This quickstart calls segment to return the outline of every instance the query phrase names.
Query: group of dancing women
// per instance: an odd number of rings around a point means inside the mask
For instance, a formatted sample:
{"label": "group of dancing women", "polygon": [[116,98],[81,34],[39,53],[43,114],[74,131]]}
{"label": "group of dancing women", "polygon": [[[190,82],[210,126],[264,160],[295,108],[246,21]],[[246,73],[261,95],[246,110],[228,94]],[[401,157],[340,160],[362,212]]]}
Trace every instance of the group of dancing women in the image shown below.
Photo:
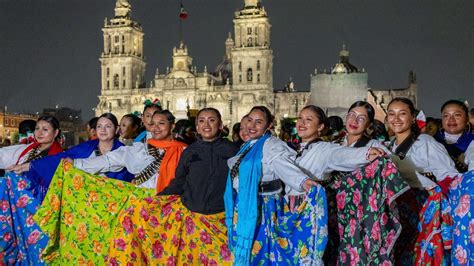
{"label": "group of dancing women", "polygon": [[240,141],[233,142],[222,136],[223,123],[219,110],[212,108],[201,109],[195,118],[196,140],[190,144],[178,140],[174,130],[176,120],[172,113],[153,102],[147,102],[141,116],[145,131],[132,137],[118,139],[118,131],[129,124],[137,129],[140,122],[132,115],[119,125],[117,118],[109,112],[101,115],[94,126],[97,137],[63,151],[57,141],[60,131],[59,120],[50,116],[41,116],[36,123],[33,142],[0,148],[0,168],[7,172],[0,180],[0,260],[5,265],[474,265],[474,153],[473,134],[466,105],[458,100],[447,101],[441,108],[442,128],[434,137],[423,133],[416,122],[417,110],[408,98],[394,98],[387,107],[385,124],[390,136],[376,124],[374,107],[364,101],[355,102],[346,112],[344,136],[336,141],[328,141],[329,122],[322,108],[309,104],[300,110],[296,123],[296,129],[300,142],[296,149],[274,136],[274,117],[266,106],[255,106],[241,120],[238,135]]}

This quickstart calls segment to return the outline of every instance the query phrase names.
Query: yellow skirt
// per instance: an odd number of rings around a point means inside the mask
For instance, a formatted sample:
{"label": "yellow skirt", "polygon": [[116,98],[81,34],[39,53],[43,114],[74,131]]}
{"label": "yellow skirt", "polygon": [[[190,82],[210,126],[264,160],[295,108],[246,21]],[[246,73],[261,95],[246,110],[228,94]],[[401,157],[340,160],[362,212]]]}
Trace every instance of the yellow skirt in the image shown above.
{"label": "yellow skirt", "polygon": [[118,223],[113,232],[107,259],[109,265],[215,265],[232,265],[232,257],[228,247],[224,212],[212,215],[205,215],[192,212],[183,205],[179,196],[155,196],[144,199],[137,199],[131,202],[131,206],[120,214]]}

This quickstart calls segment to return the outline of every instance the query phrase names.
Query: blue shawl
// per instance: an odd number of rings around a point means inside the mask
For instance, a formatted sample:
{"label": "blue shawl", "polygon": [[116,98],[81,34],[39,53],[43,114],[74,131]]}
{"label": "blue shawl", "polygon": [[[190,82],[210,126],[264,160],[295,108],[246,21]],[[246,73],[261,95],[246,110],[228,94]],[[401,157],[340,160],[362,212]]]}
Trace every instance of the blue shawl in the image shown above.
{"label": "blue shawl", "polygon": [[147,142],[143,140],[146,139],[147,133],[149,131],[144,130],[146,131],[141,132],[134,140],[134,142]]}
{"label": "blue shawl", "polygon": [[[258,211],[257,202],[258,188],[262,173],[262,168],[263,146],[265,142],[270,136],[270,134],[265,134],[257,140],[253,146],[249,141],[244,144],[238,153],[238,156],[250,147],[250,150],[241,161],[239,169],[238,179],[238,193],[234,191],[229,170],[224,199],[226,218],[226,224],[228,229],[229,245],[230,250],[234,253],[234,265],[248,265],[250,262],[250,254],[253,242],[257,221]],[[237,211],[238,216],[236,228],[235,236],[232,235],[234,213],[236,202],[238,202]],[[236,237],[235,246],[232,245],[231,237]]]}
{"label": "blue shawl", "polygon": [[[30,170],[27,175],[28,179],[32,181],[33,184],[39,184],[44,187],[48,188],[55,171],[61,160],[68,157],[73,159],[82,158],[88,158],[98,147],[100,140],[96,139],[80,143],[66,151],[53,155],[44,157],[44,158],[30,162]],[[124,168],[118,172],[108,172],[104,174],[108,177],[129,182],[135,177]],[[112,149],[114,150],[120,147],[125,146],[115,138]]]}
{"label": "blue shawl", "polygon": [[434,137],[437,141],[443,144],[451,155],[455,156],[459,156],[459,154],[464,153],[467,149],[470,143],[474,140],[474,136],[471,132],[465,131],[459,138],[456,143],[450,144],[446,143],[444,131],[439,131]]}

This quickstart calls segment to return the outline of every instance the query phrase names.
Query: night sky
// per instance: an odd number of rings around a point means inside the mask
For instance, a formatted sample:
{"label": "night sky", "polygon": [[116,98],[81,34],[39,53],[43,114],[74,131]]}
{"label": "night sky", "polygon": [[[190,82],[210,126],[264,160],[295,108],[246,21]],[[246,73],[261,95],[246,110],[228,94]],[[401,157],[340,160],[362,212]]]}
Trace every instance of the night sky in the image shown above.
{"label": "night sky", "polygon": [[[407,86],[409,70],[414,70],[417,74],[419,89],[419,106],[429,115],[439,116],[440,105],[450,98],[468,100],[474,106],[474,1],[402,0],[266,0],[262,2],[267,11],[272,25],[271,38],[274,57],[274,88],[281,89],[291,76],[298,90],[309,90],[310,74],[316,69],[328,69],[338,61],[338,53],[344,42],[351,53],[350,62],[369,73],[369,85],[373,88],[398,88]],[[115,0],[0,0],[0,105],[8,105],[8,111],[25,112],[41,111],[45,107],[63,106],[82,109],[85,121],[93,114],[91,110],[97,103],[100,90],[100,67],[98,59],[103,47],[101,30],[105,17],[112,18],[114,13]],[[189,16],[184,23],[184,39],[200,73],[206,64],[210,72],[221,61],[224,54],[224,42],[229,31],[233,29],[232,19],[234,11],[243,6],[243,0],[182,0]],[[178,22],[179,0],[132,0],[132,18],[142,24],[145,33],[144,52],[147,59],[146,82],[150,83],[157,67],[163,73],[171,63],[172,47],[179,43]]]}

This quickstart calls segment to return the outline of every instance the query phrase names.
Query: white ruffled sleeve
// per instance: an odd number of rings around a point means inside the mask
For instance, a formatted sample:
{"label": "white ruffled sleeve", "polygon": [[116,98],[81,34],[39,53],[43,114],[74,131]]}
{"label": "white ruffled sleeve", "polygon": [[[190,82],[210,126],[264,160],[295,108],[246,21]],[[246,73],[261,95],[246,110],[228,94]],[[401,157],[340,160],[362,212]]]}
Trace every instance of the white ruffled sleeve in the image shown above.
{"label": "white ruffled sleeve", "polygon": [[153,156],[148,155],[146,145],[145,143],[137,142],[130,146],[123,146],[102,156],[83,159],[74,159],[74,166],[77,168],[92,174],[110,172],[116,172],[121,170],[125,167],[131,174],[137,174],[154,160]]}
{"label": "white ruffled sleeve", "polygon": [[10,166],[15,165],[21,153],[26,149],[28,145],[22,144],[18,144],[20,145],[14,145],[1,148],[0,149],[0,169],[4,169]]}
{"label": "white ruffled sleeve", "polygon": [[[263,149],[263,156],[262,161],[263,167],[270,167],[270,170],[274,173],[276,177],[282,180],[285,184],[298,191],[304,191],[302,186],[304,181],[310,177],[307,175],[295,164],[296,152],[290,148],[282,141],[276,138],[272,137],[265,142]],[[265,176],[266,169],[263,169],[264,175]],[[262,179],[262,181],[268,181],[263,179]]]}

